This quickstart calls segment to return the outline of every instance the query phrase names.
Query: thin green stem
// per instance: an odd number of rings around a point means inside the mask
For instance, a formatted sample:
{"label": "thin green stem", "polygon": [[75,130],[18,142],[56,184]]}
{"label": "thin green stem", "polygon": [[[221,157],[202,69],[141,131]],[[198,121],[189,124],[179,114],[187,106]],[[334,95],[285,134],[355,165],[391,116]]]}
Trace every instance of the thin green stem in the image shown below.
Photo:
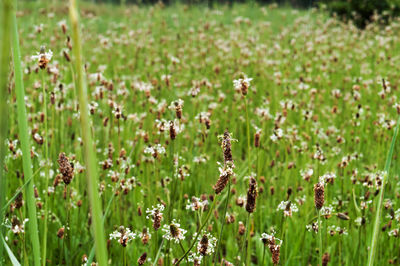
{"label": "thin green stem", "polygon": [[251,225],[251,213],[248,213],[248,222],[246,226],[247,242],[246,259],[246,265],[250,265],[251,251],[251,235],[250,231]]}
{"label": "thin green stem", "polygon": [[[6,176],[3,169],[5,152],[5,147],[4,143],[6,138],[8,127],[8,108],[7,101],[8,95],[7,89],[9,68],[10,46],[10,40],[11,16],[12,6],[10,0],[1,1],[0,16],[1,25],[0,32],[0,39],[2,40],[0,43],[0,114],[1,112],[0,121],[0,143],[3,145],[0,145],[0,223],[3,223],[4,215],[3,207],[6,200],[6,193],[7,187]],[[3,265],[3,245],[4,241],[0,241],[0,264]],[[0,235],[4,235],[4,227],[0,226]]]}
{"label": "thin green stem", "polygon": [[318,210],[318,227],[319,243],[319,265],[322,265],[322,258],[323,254],[322,247],[322,234],[321,217],[321,212],[322,211]]}
{"label": "thin green stem", "polygon": [[[17,22],[15,8],[14,6],[13,13],[13,22],[12,35],[13,45],[12,49],[13,53],[14,70],[15,80],[15,86],[17,102],[17,109],[19,126],[18,126],[22,152],[23,166],[24,177],[29,180],[32,175],[32,165],[30,153],[31,152],[28,133],[28,127],[25,103],[25,95],[22,72],[21,58]],[[38,226],[37,222],[36,207],[34,193],[34,179],[27,184],[25,191],[29,218],[28,227],[28,232],[32,245],[34,265],[39,266],[40,264],[40,247]]]}
{"label": "thin green stem", "polygon": [[82,60],[82,48],[76,0],[70,0],[70,5],[69,9],[70,13],[70,18],[72,29],[72,38],[74,42],[74,54],[76,77],[76,87],[78,92],[80,115],[81,130],[84,147],[84,155],[87,172],[86,175],[93,223],[92,223],[95,241],[96,251],[96,257],[99,265],[103,266],[107,265],[107,253],[104,230],[102,220],[102,209],[98,188],[98,183],[97,160],[91,134],[91,122],[88,115],[88,100],[86,83]]}
{"label": "thin green stem", "polygon": [[221,228],[218,239],[216,251],[214,255],[214,265],[216,265],[218,259],[220,243],[222,238],[223,230],[225,223],[226,223],[225,220],[227,209],[229,203],[230,197],[230,190],[231,182],[229,179],[227,189],[228,189],[227,193],[228,193],[223,215],[221,217],[221,224],[222,222]]}
{"label": "thin green stem", "polygon": [[373,236],[371,242],[370,251],[368,259],[368,266],[372,266],[374,263],[374,261],[376,250],[379,234],[379,228],[382,209],[382,205],[384,196],[384,190],[388,177],[392,158],[396,140],[398,133],[400,121],[400,115],[397,120],[396,126],[391,143],[391,144],[386,160],[382,185],[381,189],[379,193],[379,197],[377,209],[375,219],[374,225]]}
{"label": "thin green stem", "polygon": [[157,261],[162,249],[164,241],[164,238],[161,243],[157,253],[154,260],[152,265],[155,266],[157,262]]}
{"label": "thin green stem", "polygon": [[199,228],[197,231],[196,236],[189,248],[184,255],[180,258],[176,264],[177,265],[187,256],[195,244],[199,236],[201,231],[207,223],[215,206],[217,199],[216,195],[214,198],[213,204],[212,204],[204,222],[203,223]]}
{"label": "thin green stem", "polygon": [[248,162],[248,173],[251,173],[251,161],[250,144],[250,125],[248,111],[248,101],[246,97],[245,102],[245,106],[246,118],[247,136],[247,144],[248,152],[247,156]]}
{"label": "thin green stem", "polygon": [[49,145],[48,140],[49,136],[48,134],[48,130],[47,103],[47,95],[45,87],[45,72],[46,71],[42,70],[42,82],[43,104],[44,122],[45,132],[43,138],[44,139],[43,143],[45,154],[45,190],[45,205],[44,214],[43,233],[43,237],[42,241],[43,245],[42,250],[43,254],[42,255],[43,260],[42,261],[42,265],[45,266],[46,264],[47,239],[47,235],[48,227],[47,229],[48,213],[48,195],[47,191],[49,182],[49,164],[48,147]]}

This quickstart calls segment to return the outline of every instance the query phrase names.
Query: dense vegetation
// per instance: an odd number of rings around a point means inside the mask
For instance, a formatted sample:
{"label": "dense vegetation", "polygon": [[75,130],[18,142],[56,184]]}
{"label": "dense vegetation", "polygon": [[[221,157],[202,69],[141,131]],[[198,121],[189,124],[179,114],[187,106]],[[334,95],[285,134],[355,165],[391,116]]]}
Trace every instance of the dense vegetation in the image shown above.
{"label": "dense vegetation", "polygon": [[[74,12],[69,19],[67,5],[59,2],[19,2],[17,13],[19,43],[14,35],[12,59],[6,91],[8,117],[3,170],[5,215],[1,229],[4,237],[3,262],[33,265],[39,255],[43,265],[79,265],[108,259],[111,265],[134,265],[138,263],[170,265],[178,261],[183,265],[268,265],[272,264],[291,265],[355,265],[400,263],[400,193],[398,145],[395,138],[400,110],[399,87],[399,43],[400,23],[396,20],[383,28],[375,22],[361,30],[352,23],[343,23],[320,11],[243,5],[207,7],[182,5],[126,6],[80,4],[82,43],[74,30]],[[94,234],[98,242],[106,243],[107,252],[94,256]],[[37,231],[30,226],[35,215],[38,223]],[[21,131],[23,118],[28,121],[28,129]],[[83,48],[83,63],[79,62],[79,47]],[[99,193],[96,204],[88,198]],[[29,140],[24,154],[24,133]],[[32,172],[32,179],[25,178],[29,168]],[[85,80],[89,99],[85,102]],[[27,116],[21,113],[25,103]],[[91,119],[84,124],[86,113]],[[374,238],[376,250],[370,247]]]}

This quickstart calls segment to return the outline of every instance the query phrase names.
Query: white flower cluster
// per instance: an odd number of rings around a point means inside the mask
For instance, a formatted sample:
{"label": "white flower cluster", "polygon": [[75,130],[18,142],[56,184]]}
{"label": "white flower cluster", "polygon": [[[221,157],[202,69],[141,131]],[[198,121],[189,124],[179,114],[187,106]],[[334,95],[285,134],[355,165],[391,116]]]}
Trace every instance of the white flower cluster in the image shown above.
{"label": "white flower cluster", "polygon": [[195,197],[193,197],[190,202],[189,200],[187,206],[186,204],[186,209],[189,210],[189,209],[193,211],[201,210],[203,211],[206,205],[207,207],[208,203],[208,200],[203,200],[199,198]]}
{"label": "white flower cluster", "polygon": [[[206,235],[207,239],[208,239],[207,248],[204,252],[205,252],[205,255],[209,255],[213,253],[214,253],[217,242],[217,238],[216,238],[209,233],[206,233],[203,231],[200,236],[199,239],[197,246],[197,250],[199,254],[202,250],[201,236]],[[197,234],[193,234],[195,235],[192,237],[196,238]]]}
{"label": "white flower cluster", "polygon": [[323,184],[328,183],[332,183],[336,178],[336,174],[331,172],[329,172],[319,177],[319,182]]}
{"label": "white flower cluster", "polygon": [[35,60],[39,60],[43,58],[43,56],[46,60],[50,61],[53,56],[53,53],[50,49],[48,52],[40,51],[42,52],[37,52],[37,54],[32,56],[31,55],[31,59]]}
{"label": "white flower cluster", "polygon": [[180,228],[180,224],[174,219],[171,223],[170,225],[165,224],[162,229],[162,230],[164,233],[163,238],[165,238],[167,240],[172,240],[176,243],[179,243],[180,241],[185,239],[185,235],[187,231],[184,229]]}
{"label": "white flower cluster", "polygon": [[300,174],[303,179],[306,180],[310,180],[310,179],[312,176],[314,172],[312,168],[307,168],[309,169],[300,170]]}
{"label": "white flower cluster", "polygon": [[235,90],[240,91],[242,87],[243,86],[250,87],[250,83],[252,80],[252,78],[247,78],[249,77],[245,76],[244,77],[233,81],[233,85]]}
{"label": "white flower cluster", "polygon": [[146,213],[147,214],[146,219],[149,219],[153,217],[156,212],[163,214],[162,213],[162,212],[164,209],[165,208],[164,205],[160,204],[156,204],[158,205],[155,207],[153,205],[151,209],[147,208]]}
{"label": "white flower cluster", "polygon": [[278,206],[277,211],[278,211],[282,210],[284,214],[285,217],[289,216],[290,217],[291,217],[293,212],[298,212],[298,208],[296,204],[289,201],[281,201],[279,205]]}
{"label": "white flower cluster", "polygon": [[331,216],[331,215],[333,211],[333,207],[331,206],[323,206],[320,210],[321,215],[324,216],[328,217]]}
{"label": "white flower cluster", "polygon": [[338,226],[332,225],[328,227],[328,230],[331,236],[335,235],[337,233],[340,235],[347,235],[348,233],[346,228],[342,228]]}
{"label": "white flower cluster", "polygon": [[155,155],[160,154],[164,154],[166,151],[164,147],[160,144],[158,144],[154,146],[149,146],[144,149],[144,153],[146,154],[150,154],[154,156]]}
{"label": "white flower cluster", "polygon": [[120,226],[119,229],[110,234],[109,237],[110,240],[117,239],[121,245],[125,246],[131,241],[136,238],[136,234],[131,231],[130,228],[125,228],[124,226]]}

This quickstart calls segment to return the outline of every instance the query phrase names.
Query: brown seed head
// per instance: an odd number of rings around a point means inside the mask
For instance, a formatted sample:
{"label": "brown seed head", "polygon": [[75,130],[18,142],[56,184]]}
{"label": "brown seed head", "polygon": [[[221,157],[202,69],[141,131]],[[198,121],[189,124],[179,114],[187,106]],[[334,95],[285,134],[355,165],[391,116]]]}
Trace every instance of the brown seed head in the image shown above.
{"label": "brown seed head", "polygon": [[207,252],[209,240],[206,234],[204,234],[201,239],[200,242],[199,252],[202,256],[206,256],[207,254]]}
{"label": "brown seed head", "polygon": [[314,197],[315,207],[318,209],[316,210],[320,210],[324,204],[324,185],[320,182],[314,185]]}
{"label": "brown seed head", "polygon": [[247,212],[252,213],[254,212],[256,206],[257,190],[257,183],[255,178],[251,177],[250,179],[249,188],[247,194],[247,198],[246,205],[245,207]]}
{"label": "brown seed head", "polygon": [[138,265],[142,265],[145,264],[147,256],[147,253],[145,252],[139,257],[138,261]]}
{"label": "brown seed head", "polygon": [[69,162],[67,156],[66,158],[65,153],[61,153],[60,152],[58,161],[59,165],[59,170],[62,175],[63,180],[66,185],[67,185],[72,181],[74,173],[74,168],[73,164]]}

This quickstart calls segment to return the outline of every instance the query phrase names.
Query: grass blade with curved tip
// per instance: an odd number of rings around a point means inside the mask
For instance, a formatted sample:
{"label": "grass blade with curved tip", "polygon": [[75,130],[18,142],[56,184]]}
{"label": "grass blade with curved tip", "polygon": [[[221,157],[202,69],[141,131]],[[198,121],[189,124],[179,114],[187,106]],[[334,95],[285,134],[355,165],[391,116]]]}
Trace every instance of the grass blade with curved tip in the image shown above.
{"label": "grass blade with curved tip", "polygon": [[97,262],[101,265],[107,265],[107,253],[102,218],[102,208],[98,190],[98,182],[97,159],[94,151],[94,147],[91,135],[91,125],[88,113],[88,107],[87,90],[82,60],[82,50],[80,32],[76,0],[70,0],[70,4],[69,8],[70,14],[70,18],[72,29],[73,51],[75,63],[76,81],[75,85],[78,92],[80,115],[81,130],[84,147],[84,156],[87,172],[87,183],[89,194],[90,203],[93,222],[93,229],[95,241]]}
{"label": "grass blade with curved tip", "polygon": [[384,171],[385,173],[383,178],[382,187],[379,193],[379,197],[376,215],[375,218],[373,234],[371,242],[370,252],[368,258],[368,266],[372,266],[374,264],[374,260],[379,233],[380,217],[381,217],[383,197],[384,197],[384,190],[389,174],[390,167],[394,149],[395,144],[398,133],[400,121],[400,117],[399,115],[397,122],[394,134],[391,143],[390,150],[389,150],[385,165]]}
{"label": "grass blade with curved tip", "polygon": [[2,235],[1,236],[2,244],[3,244],[5,248],[10,259],[13,266],[19,266],[21,265],[15,256],[12,251],[7,244],[4,239]]}
{"label": "grass blade with curved tip", "polygon": [[[4,205],[6,198],[6,186],[7,184],[3,168],[4,163],[5,151],[5,147],[4,142],[6,138],[8,127],[8,119],[7,92],[7,88],[9,68],[10,46],[11,8],[11,0],[6,0],[1,2],[1,6],[0,13],[1,20],[0,37],[1,35],[0,50],[0,115],[0,165],[0,225],[3,221],[4,217]],[[0,243],[0,264],[2,264],[3,254],[3,243]],[[3,234],[4,229],[1,226],[0,230],[0,234]]]}
{"label": "grass blade with curved tip", "polygon": [[[27,117],[25,103],[25,95],[22,74],[22,70],[18,31],[15,7],[13,7],[12,18],[13,18],[12,25],[12,45],[14,68],[15,82],[15,86],[17,102],[17,115],[18,121],[19,139],[21,143],[23,167],[24,177],[29,180],[32,176],[32,164],[30,154],[31,150],[29,141]],[[28,225],[28,232],[32,245],[34,264],[36,266],[40,266],[40,247],[36,207],[34,193],[34,188],[33,186],[34,180],[32,180],[26,185],[25,194],[27,203],[29,220]]]}

